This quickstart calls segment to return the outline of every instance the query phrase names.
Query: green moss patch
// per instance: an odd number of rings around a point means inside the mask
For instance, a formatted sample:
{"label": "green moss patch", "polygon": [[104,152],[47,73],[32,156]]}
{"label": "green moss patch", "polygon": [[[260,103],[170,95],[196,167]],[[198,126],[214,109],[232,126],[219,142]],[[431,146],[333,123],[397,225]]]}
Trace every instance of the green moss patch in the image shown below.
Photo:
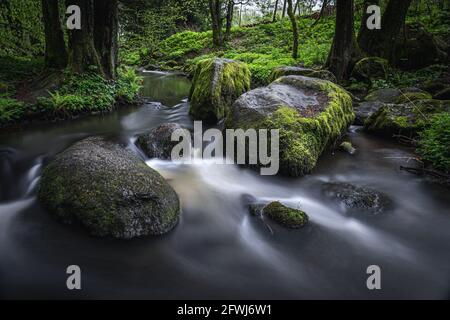
{"label": "green moss patch", "polygon": [[264,207],[263,214],[267,216],[283,226],[290,228],[300,228],[304,226],[309,220],[308,215],[303,211],[287,207],[277,201],[278,202],[273,202]]}
{"label": "green moss patch", "polygon": [[233,102],[241,95],[250,89],[251,76],[248,68],[244,63],[230,60],[220,59],[207,59],[199,62],[195,70],[190,96],[190,114],[196,119],[211,122],[216,122],[226,117]]}

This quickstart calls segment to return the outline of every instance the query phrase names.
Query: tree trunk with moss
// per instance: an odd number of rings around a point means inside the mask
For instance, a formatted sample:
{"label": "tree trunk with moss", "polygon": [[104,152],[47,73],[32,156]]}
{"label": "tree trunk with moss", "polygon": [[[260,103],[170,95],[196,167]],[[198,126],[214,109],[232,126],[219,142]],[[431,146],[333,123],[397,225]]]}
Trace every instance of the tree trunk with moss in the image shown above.
{"label": "tree trunk with moss", "polygon": [[118,55],[118,35],[119,31],[118,6],[118,0],[95,0],[95,5],[94,12],[95,10],[94,27],[94,42],[96,50],[99,56],[103,71],[105,76],[110,79],[116,79],[116,74]]}
{"label": "tree trunk with moss", "polygon": [[213,43],[215,47],[221,47],[223,43],[222,26],[221,2],[220,0],[219,0],[209,0],[210,9],[212,26],[213,36]]}
{"label": "tree trunk with moss", "polygon": [[292,57],[295,59],[299,58],[298,57],[298,50],[299,42],[298,40],[299,36],[297,20],[294,13],[293,4],[293,0],[287,0],[287,12],[289,17],[291,21],[293,34],[293,50]]}
{"label": "tree trunk with moss", "polygon": [[81,29],[69,30],[69,69],[73,72],[78,73],[82,73],[88,70],[95,70],[99,73],[104,76],[102,65],[94,43],[94,0],[66,0],[66,6],[75,5],[79,6],[81,13]]}
{"label": "tree trunk with moss", "polygon": [[325,67],[332,72],[336,77],[338,81],[342,81],[348,79],[355,63],[360,57],[360,52],[356,40],[354,30],[354,0],[337,0],[337,5],[335,33],[331,50]]}
{"label": "tree trunk with moss", "polygon": [[226,29],[224,39],[226,41],[228,41],[231,35],[231,31],[233,19],[234,11],[234,0],[229,0],[228,3],[227,8],[226,25]]}
{"label": "tree trunk with moss", "polygon": [[381,25],[381,30],[369,30],[365,24],[362,25],[359,38],[359,44],[362,50],[371,56],[379,56],[392,61],[396,42],[401,30],[404,25],[407,13],[412,1],[413,0],[404,0],[400,1],[396,0],[390,0],[382,16]]}
{"label": "tree trunk with moss", "polygon": [[64,69],[67,65],[67,54],[63,31],[61,25],[59,6],[57,0],[42,0],[42,9],[45,33],[45,64],[47,69]]}

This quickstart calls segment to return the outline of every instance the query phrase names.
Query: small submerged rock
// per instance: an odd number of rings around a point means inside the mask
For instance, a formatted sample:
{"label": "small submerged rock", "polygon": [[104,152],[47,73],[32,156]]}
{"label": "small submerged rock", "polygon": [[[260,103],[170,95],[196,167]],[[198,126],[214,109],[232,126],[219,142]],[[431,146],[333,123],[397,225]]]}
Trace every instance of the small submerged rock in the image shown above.
{"label": "small submerged rock", "polygon": [[352,155],[355,154],[356,150],[350,142],[343,142],[342,144],[341,142],[340,148],[341,150],[346,152]]}
{"label": "small submerged rock", "polygon": [[325,183],[322,188],[324,195],[330,199],[337,200],[344,205],[348,209],[353,209],[362,210],[372,214],[377,214],[382,212],[387,209],[390,204],[390,199],[384,194],[373,189],[365,187],[360,187],[347,183],[331,182],[329,183]]}
{"label": "small submerged rock", "polygon": [[156,158],[166,160],[171,160],[171,153],[173,149],[178,143],[177,141],[171,141],[172,133],[179,129],[183,129],[179,124],[173,123],[167,123],[159,126],[153,129],[149,132],[138,136],[138,138],[136,141],[136,145],[144,152],[147,157],[152,158]]}
{"label": "small submerged rock", "polygon": [[274,221],[285,227],[294,229],[302,227],[308,223],[309,219],[308,215],[303,211],[285,206],[278,201],[267,204],[257,203],[253,203],[248,205],[249,212],[254,216],[261,217],[268,217]]}
{"label": "small submerged rock", "polygon": [[180,204],[178,196],[172,188],[158,172],[150,168],[137,156],[130,151],[119,145],[100,138],[94,137],[82,140],[56,156],[54,160],[44,169],[39,188],[38,197],[40,201],[53,216],[64,223],[69,223],[79,222],[94,235],[103,237],[107,236],[116,238],[127,239],[149,235],[160,235],[169,231],[177,224],[180,214]]}

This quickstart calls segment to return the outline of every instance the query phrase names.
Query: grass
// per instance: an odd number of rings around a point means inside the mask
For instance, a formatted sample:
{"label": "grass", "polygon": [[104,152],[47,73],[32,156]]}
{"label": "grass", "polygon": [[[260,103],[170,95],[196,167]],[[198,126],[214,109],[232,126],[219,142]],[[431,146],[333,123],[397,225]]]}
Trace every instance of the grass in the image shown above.
{"label": "grass", "polygon": [[295,65],[300,64],[309,67],[323,64],[327,57],[331,44],[334,32],[334,18],[327,18],[320,23],[312,27],[314,21],[310,19],[299,19],[300,39],[299,59],[294,60],[292,56],[292,36],[290,20],[286,19],[275,23],[255,25],[251,27],[233,28],[230,39],[226,46],[217,50],[212,47],[212,32],[196,32],[188,31],[175,34],[162,42],[158,51],[151,56],[150,63],[159,65],[165,69],[181,69],[187,72],[192,73],[197,62],[212,57],[220,57],[243,61],[247,63],[252,74],[252,79],[255,84],[266,84],[273,68],[282,65]]}
{"label": "grass", "polygon": [[[25,103],[15,99],[14,92],[9,92],[0,97],[0,127],[4,127],[10,125],[26,120],[31,120],[35,118],[43,118],[47,119],[60,118],[69,118],[86,113],[107,112],[112,110],[118,102],[123,103],[133,103],[138,95],[142,79],[135,73],[134,69],[128,68],[120,68],[118,71],[118,77],[116,81],[109,81],[94,73],[88,73],[80,75],[75,75],[67,73],[63,74],[64,79],[58,89],[51,91],[48,97],[39,97],[35,103]],[[14,83],[9,82],[8,88],[12,86],[12,88]],[[7,76],[16,79],[14,76],[9,75]],[[17,71],[13,71],[12,74],[17,74]]]}

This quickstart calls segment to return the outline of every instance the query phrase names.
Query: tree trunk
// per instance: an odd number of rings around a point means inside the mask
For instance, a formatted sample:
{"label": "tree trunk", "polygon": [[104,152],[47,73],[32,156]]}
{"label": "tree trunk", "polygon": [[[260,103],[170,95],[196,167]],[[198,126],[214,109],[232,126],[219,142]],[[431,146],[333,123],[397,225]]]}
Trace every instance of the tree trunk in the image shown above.
{"label": "tree trunk", "polygon": [[331,50],[327,61],[326,66],[336,77],[339,82],[349,78],[352,69],[356,61],[360,57],[358,46],[356,42],[354,30],[354,0],[337,0],[337,5],[335,33]]}
{"label": "tree trunk", "polygon": [[276,22],[277,18],[277,14],[279,1],[280,0],[276,0],[275,5],[273,16],[273,20],[271,21]]}
{"label": "tree trunk", "polygon": [[297,20],[294,13],[293,6],[293,0],[287,0],[287,12],[289,17],[291,21],[293,33],[293,50],[292,57],[295,59],[299,58],[298,57],[298,39],[299,37]]}
{"label": "tree trunk", "polygon": [[118,12],[118,0],[95,0],[94,5],[95,18],[94,19],[94,44],[100,60],[104,74],[108,79],[115,79],[116,75],[118,56],[118,35],[119,31]]}
{"label": "tree trunk", "polygon": [[324,13],[327,8],[328,4],[328,0],[324,0],[319,15],[315,21],[312,26],[314,26],[319,22],[322,17]]}
{"label": "tree trunk", "polygon": [[213,39],[213,43],[215,47],[221,47],[223,38],[222,37],[222,27],[221,6],[221,1],[219,0],[209,0],[210,10],[212,22]]}
{"label": "tree trunk", "polygon": [[98,73],[104,76],[102,65],[94,44],[94,0],[66,0],[66,6],[74,5],[78,5],[81,10],[81,29],[69,30],[69,68],[76,73],[82,73],[88,70],[92,70],[96,68]]}
{"label": "tree trunk", "polygon": [[362,15],[360,30],[358,36],[358,43],[361,49],[367,48],[368,47],[371,36],[371,32],[376,32],[376,30],[369,30],[367,27],[367,21],[369,17],[369,15],[367,12],[367,8],[371,5],[379,5],[380,0],[364,0],[363,10]]}
{"label": "tree trunk", "polygon": [[287,0],[284,0],[283,8],[282,17],[284,19],[286,15],[287,4]]}
{"label": "tree trunk", "polygon": [[67,60],[68,60],[65,42],[64,41],[64,36],[61,25],[58,2],[57,0],[42,0],[42,8],[45,33],[45,67],[51,69],[64,69],[67,65]]}
{"label": "tree trunk", "polygon": [[234,12],[234,0],[229,0],[228,2],[227,9],[226,26],[226,30],[224,38],[225,41],[228,41],[229,39],[230,38],[232,25]]}
{"label": "tree trunk", "polygon": [[382,17],[380,30],[369,30],[365,24],[360,33],[360,37],[359,37],[361,49],[369,55],[382,57],[392,61],[396,42],[401,30],[401,29],[405,22],[406,16],[412,0],[406,0],[398,1],[390,0]]}

